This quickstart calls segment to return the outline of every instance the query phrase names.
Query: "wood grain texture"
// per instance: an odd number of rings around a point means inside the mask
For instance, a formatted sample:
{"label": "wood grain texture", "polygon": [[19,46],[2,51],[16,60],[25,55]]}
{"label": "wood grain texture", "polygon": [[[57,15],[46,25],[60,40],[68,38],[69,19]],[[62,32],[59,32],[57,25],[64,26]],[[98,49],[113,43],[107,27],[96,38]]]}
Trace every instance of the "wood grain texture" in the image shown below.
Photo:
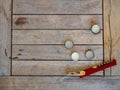
{"label": "wood grain texture", "polygon": [[111,69],[106,70],[106,75],[120,75],[120,65],[119,67],[120,59],[119,61],[120,57],[120,49],[119,51],[120,45],[120,31],[119,33],[120,26],[119,28],[120,19],[117,18],[119,18],[120,10],[119,11],[120,7],[119,5],[120,1],[118,0],[105,0],[104,3],[104,30],[105,28],[104,33],[104,38],[105,36],[104,40],[105,44],[104,42],[105,52],[104,50],[105,56],[105,60],[116,59],[117,59],[117,66],[116,66]]}
{"label": "wood grain texture", "polygon": [[66,40],[72,40],[74,44],[103,44],[103,36],[102,31],[98,34],[97,35],[93,34],[91,30],[13,30],[13,44],[64,44]]}
{"label": "wood grain texture", "polygon": [[111,75],[120,75],[120,26],[119,28],[120,24],[120,17],[119,19],[120,15],[120,0],[111,0],[111,5],[110,20],[110,25],[112,37],[112,52],[111,57],[112,59],[116,58],[117,60],[117,66],[112,68]]}
{"label": "wood grain texture", "polygon": [[102,24],[102,15],[14,15],[13,18],[13,29],[91,29],[92,25],[97,24],[99,25],[101,29],[103,29]]}
{"label": "wood grain texture", "polygon": [[101,77],[87,77],[83,79],[81,79],[78,77],[29,77],[31,76],[23,77],[17,77],[13,76],[15,77],[0,77],[0,89],[3,90],[75,90],[73,89],[78,90],[88,90],[89,87],[89,90],[119,90],[120,81],[120,77],[103,77],[105,78]]}
{"label": "wood grain texture", "polygon": [[[111,9],[110,4],[110,0],[106,0],[102,1],[104,2],[103,6],[104,5],[103,9],[104,7],[104,61],[110,60],[111,58],[110,59],[111,55],[111,43],[110,30],[110,19],[109,21],[110,13],[110,7]],[[110,68],[106,70],[105,71],[105,75],[110,75]]]}
{"label": "wood grain texture", "polygon": [[69,50],[70,49],[66,49],[64,45],[13,45],[13,54],[12,52],[13,58],[12,56],[13,60],[26,59],[30,59],[34,60],[36,59],[41,60],[41,59],[45,60],[43,59],[52,60],[56,59],[61,60],[71,60],[71,53],[75,51],[79,52],[80,56],[80,60],[88,60],[85,56],[85,54],[86,50],[91,49],[93,50],[95,55],[93,59],[90,60],[103,60],[103,47],[102,45],[98,46],[100,45],[96,46],[86,45],[82,45],[74,46],[74,48]]}
{"label": "wood grain texture", "polygon": [[[92,66],[97,63],[100,63],[100,61],[94,62],[96,61],[77,61],[79,62],[71,61],[12,61],[12,75],[67,75],[68,72],[80,72],[78,71],[83,70]],[[97,72],[99,73],[95,73],[98,75],[103,75],[103,72]]]}
{"label": "wood grain texture", "polygon": [[32,0],[13,0],[13,13],[16,14],[102,14],[102,0],[34,0],[36,1]]}
{"label": "wood grain texture", "polygon": [[0,75],[10,75],[10,60],[9,58],[11,54],[11,0],[0,0]]}

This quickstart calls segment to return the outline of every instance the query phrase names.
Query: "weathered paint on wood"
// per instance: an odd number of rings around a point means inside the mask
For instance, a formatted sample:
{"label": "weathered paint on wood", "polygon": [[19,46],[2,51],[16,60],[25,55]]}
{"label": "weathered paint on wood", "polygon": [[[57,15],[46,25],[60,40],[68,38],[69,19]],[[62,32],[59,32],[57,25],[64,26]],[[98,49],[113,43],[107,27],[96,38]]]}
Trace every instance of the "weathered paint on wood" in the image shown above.
{"label": "weathered paint on wood", "polygon": [[10,60],[9,58],[11,54],[11,0],[0,0],[0,75],[10,75]]}
{"label": "weathered paint on wood", "polygon": [[87,89],[92,90],[120,90],[119,86],[120,84],[120,77],[93,77],[95,78],[91,77],[87,77],[83,79],[81,79],[78,77],[40,77],[38,76],[34,77],[30,76],[24,77],[17,77],[13,76],[15,77],[1,77],[0,80],[0,86],[1,90],[74,90],[72,89],[79,90],[89,90]]}
{"label": "weathered paint on wood", "polygon": [[13,13],[16,14],[102,14],[102,0],[34,0],[36,1],[32,0],[13,0]]}
{"label": "weathered paint on wood", "polygon": [[[100,63],[100,61],[77,61],[79,62],[71,61],[12,61],[12,75],[67,75],[68,72],[80,72],[78,71],[83,70],[94,65],[95,64]],[[103,74],[102,70],[101,72],[95,73],[98,75],[103,75]]]}
{"label": "weathered paint on wood", "polygon": [[97,24],[99,25],[101,29],[103,29],[102,24],[102,15],[14,15],[13,18],[13,29],[84,29],[82,30],[87,29],[91,29],[92,25]]}
{"label": "weathered paint on wood", "polygon": [[96,46],[88,45],[78,45],[76,46],[75,44],[74,48],[69,50],[70,49],[66,49],[64,45],[13,45],[13,56],[12,58],[17,60],[22,59],[31,59],[35,60],[36,59],[41,59],[39,60],[43,59],[52,60],[56,59],[61,60],[71,60],[71,53],[75,51],[79,52],[80,54],[80,60],[88,60],[85,56],[85,54],[86,50],[91,49],[94,51],[94,55],[95,54],[93,59],[90,60],[103,60],[103,46],[101,45]]}
{"label": "weathered paint on wood", "polygon": [[103,44],[103,38],[102,34],[103,35],[102,31],[98,34],[97,35],[93,34],[91,30],[13,30],[13,44],[64,44],[66,40],[72,40],[74,44]]}

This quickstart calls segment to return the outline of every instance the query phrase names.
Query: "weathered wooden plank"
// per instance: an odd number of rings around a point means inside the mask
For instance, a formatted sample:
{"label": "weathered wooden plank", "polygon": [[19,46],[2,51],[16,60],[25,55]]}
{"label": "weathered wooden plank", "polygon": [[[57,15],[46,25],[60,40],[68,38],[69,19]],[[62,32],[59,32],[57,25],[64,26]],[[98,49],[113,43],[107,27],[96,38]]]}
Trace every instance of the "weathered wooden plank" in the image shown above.
{"label": "weathered wooden plank", "polygon": [[96,35],[91,32],[91,30],[13,30],[13,44],[64,44],[66,40],[72,40],[74,44],[103,44],[103,36],[102,31],[98,34]]}
{"label": "weathered wooden plank", "polygon": [[[104,60],[106,61],[112,59],[110,58],[111,56],[110,57],[111,50],[111,43],[110,30],[110,24],[109,26],[110,22],[109,18],[110,16],[110,0],[103,0],[104,3],[103,4],[104,8],[103,6],[104,10]],[[110,68],[106,70],[105,71],[105,75],[110,75]]]}
{"label": "weathered wooden plank", "polygon": [[73,89],[78,90],[88,90],[89,87],[89,90],[119,90],[120,81],[120,77],[116,78],[112,77],[104,77],[106,78],[100,77],[88,77],[83,79],[79,79],[79,77],[29,77],[31,76],[23,77],[17,77],[13,76],[15,77],[0,77],[0,86],[1,90],[75,90]]}
{"label": "weathered wooden plank", "polygon": [[37,1],[31,0],[13,0],[13,13],[16,14],[102,14],[102,0],[35,0]]}
{"label": "weathered wooden plank", "polygon": [[[78,72],[96,64],[96,63],[100,63],[100,61],[94,62],[96,61],[77,61],[79,62],[71,61],[12,61],[12,75],[65,75],[69,72]],[[99,72],[101,73],[97,73],[97,75],[103,75],[103,72]]]}
{"label": "weathered wooden plank", "polygon": [[120,75],[120,26],[119,28],[120,21],[119,16],[120,18],[120,0],[111,0],[111,6],[110,19],[110,23],[112,38],[112,52],[111,57],[112,59],[115,58],[117,59],[117,63],[118,65],[117,66],[112,68],[111,76],[112,75]]}
{"label": "weathered wooden plank", "polygon": [[13,29],[91,29],[91,26],[95,24],[98,24],[102,30],[102,15],[14,15],[13,18]]}
{"label": "weathered wooden plank", "polygon": [[11,0],[0,0],[0,75],[10,75],[10,60],[9,58],[11,54]]}
{"label": "weathered wooden plank", "polygon": [[90,60],[103,60],[103,46],[101,45],[96,46],[88,45],[82,45],[74,46],[73,49],[66,49],[64,45],[13,45],[13,50],[12,54],[13,56],[13,60],[26,59],[31,59],[35,60],[36,59],[41,59],[39,60],[43,59],[43,60],[45,59],[52,60],[56,59],[61,60],[71,60],[71,53],[75,51],[79,52],[80,54],[80,60],[88,60],[85,56],[85,54],[86,50],[91,49],[94,51],[94,55],[95,54],[93,59]]}
{"label": "weathered wooden plank", "polygon": [[120,52],[120,49],[119,51],[120,45],[120,37],[119,26],[120,20],[117,18],[119,18],[120,10],[119,11],[120,7],[119,5],[120,1],[118,0],[105,0],[104,3],[104,23],[105,21],[104,26],[105,31],[104,29],[105,36],[104,34],[105,40],[105,46],[104,44],[105,48],[105,57],[106,61],[108,59],[112,59],[116,58],[117,60],[117,64],[118,64],[117,66],[112,68],[112,71],[110,70],[105,71],[107,72],[106,75],[111,75],[109,74],[114,75],[120,75],[120,68],[119,64],[120,62],[119,58],[120,60],[120,54],[119,56]]}

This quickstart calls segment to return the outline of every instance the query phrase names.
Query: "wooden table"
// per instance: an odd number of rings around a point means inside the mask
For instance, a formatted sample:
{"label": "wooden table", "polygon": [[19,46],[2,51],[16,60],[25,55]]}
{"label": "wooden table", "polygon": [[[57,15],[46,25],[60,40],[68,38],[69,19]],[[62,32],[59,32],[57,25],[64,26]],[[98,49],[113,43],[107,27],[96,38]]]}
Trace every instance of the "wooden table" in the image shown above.
{"label": "wooden table", "polygon": [[[119,0],[1,0],[0,3],[0,90],[63,90],[74,90],[72,89],[79,90],[94,90],[119,90],[120,78],[120,65],[119,67],[120,59],[120,49],[119,51],[120,45],[120,38],[119,25],[120,21],[119,16],[120,12],[119,8],[120,2]],[[115,59],[113,58],[117,59],[117,66],[108,69],[94,74],[90,76],[83,79],[79,79],[79,77],[69,77],[65,75],[69,72],[76,71],[81,69],[86,68],[100,62]],[[101,30],[98,34],[91,33],[91,27],[95,24],[99,25]],[[85,52],[89,49],[94,50],[94,58],[90,59],[85,57]],[[74,61],[70,58],[73,51],[77,51],[80,55],[79,61]],[[68,40],[73,41],[74,47],[70,49],[67,49],[64,44]]]}

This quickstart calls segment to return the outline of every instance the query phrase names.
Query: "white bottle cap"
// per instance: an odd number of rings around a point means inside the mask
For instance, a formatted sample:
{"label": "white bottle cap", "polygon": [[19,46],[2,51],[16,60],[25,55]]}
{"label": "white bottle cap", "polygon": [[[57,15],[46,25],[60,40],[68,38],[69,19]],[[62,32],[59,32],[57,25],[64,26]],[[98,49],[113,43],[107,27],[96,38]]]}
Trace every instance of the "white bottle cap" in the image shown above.
{"label": "white bottle cap", "polygon": [[92,31],[95,35],[96,34],[100,32],[100,28],[99,25],[93,25],[92,27]]}
{"label": "white bottle cap", "polygon": [[77,61],[80,59],[80,56],[78,52],[73,52],[71,56],[72,60]]}

